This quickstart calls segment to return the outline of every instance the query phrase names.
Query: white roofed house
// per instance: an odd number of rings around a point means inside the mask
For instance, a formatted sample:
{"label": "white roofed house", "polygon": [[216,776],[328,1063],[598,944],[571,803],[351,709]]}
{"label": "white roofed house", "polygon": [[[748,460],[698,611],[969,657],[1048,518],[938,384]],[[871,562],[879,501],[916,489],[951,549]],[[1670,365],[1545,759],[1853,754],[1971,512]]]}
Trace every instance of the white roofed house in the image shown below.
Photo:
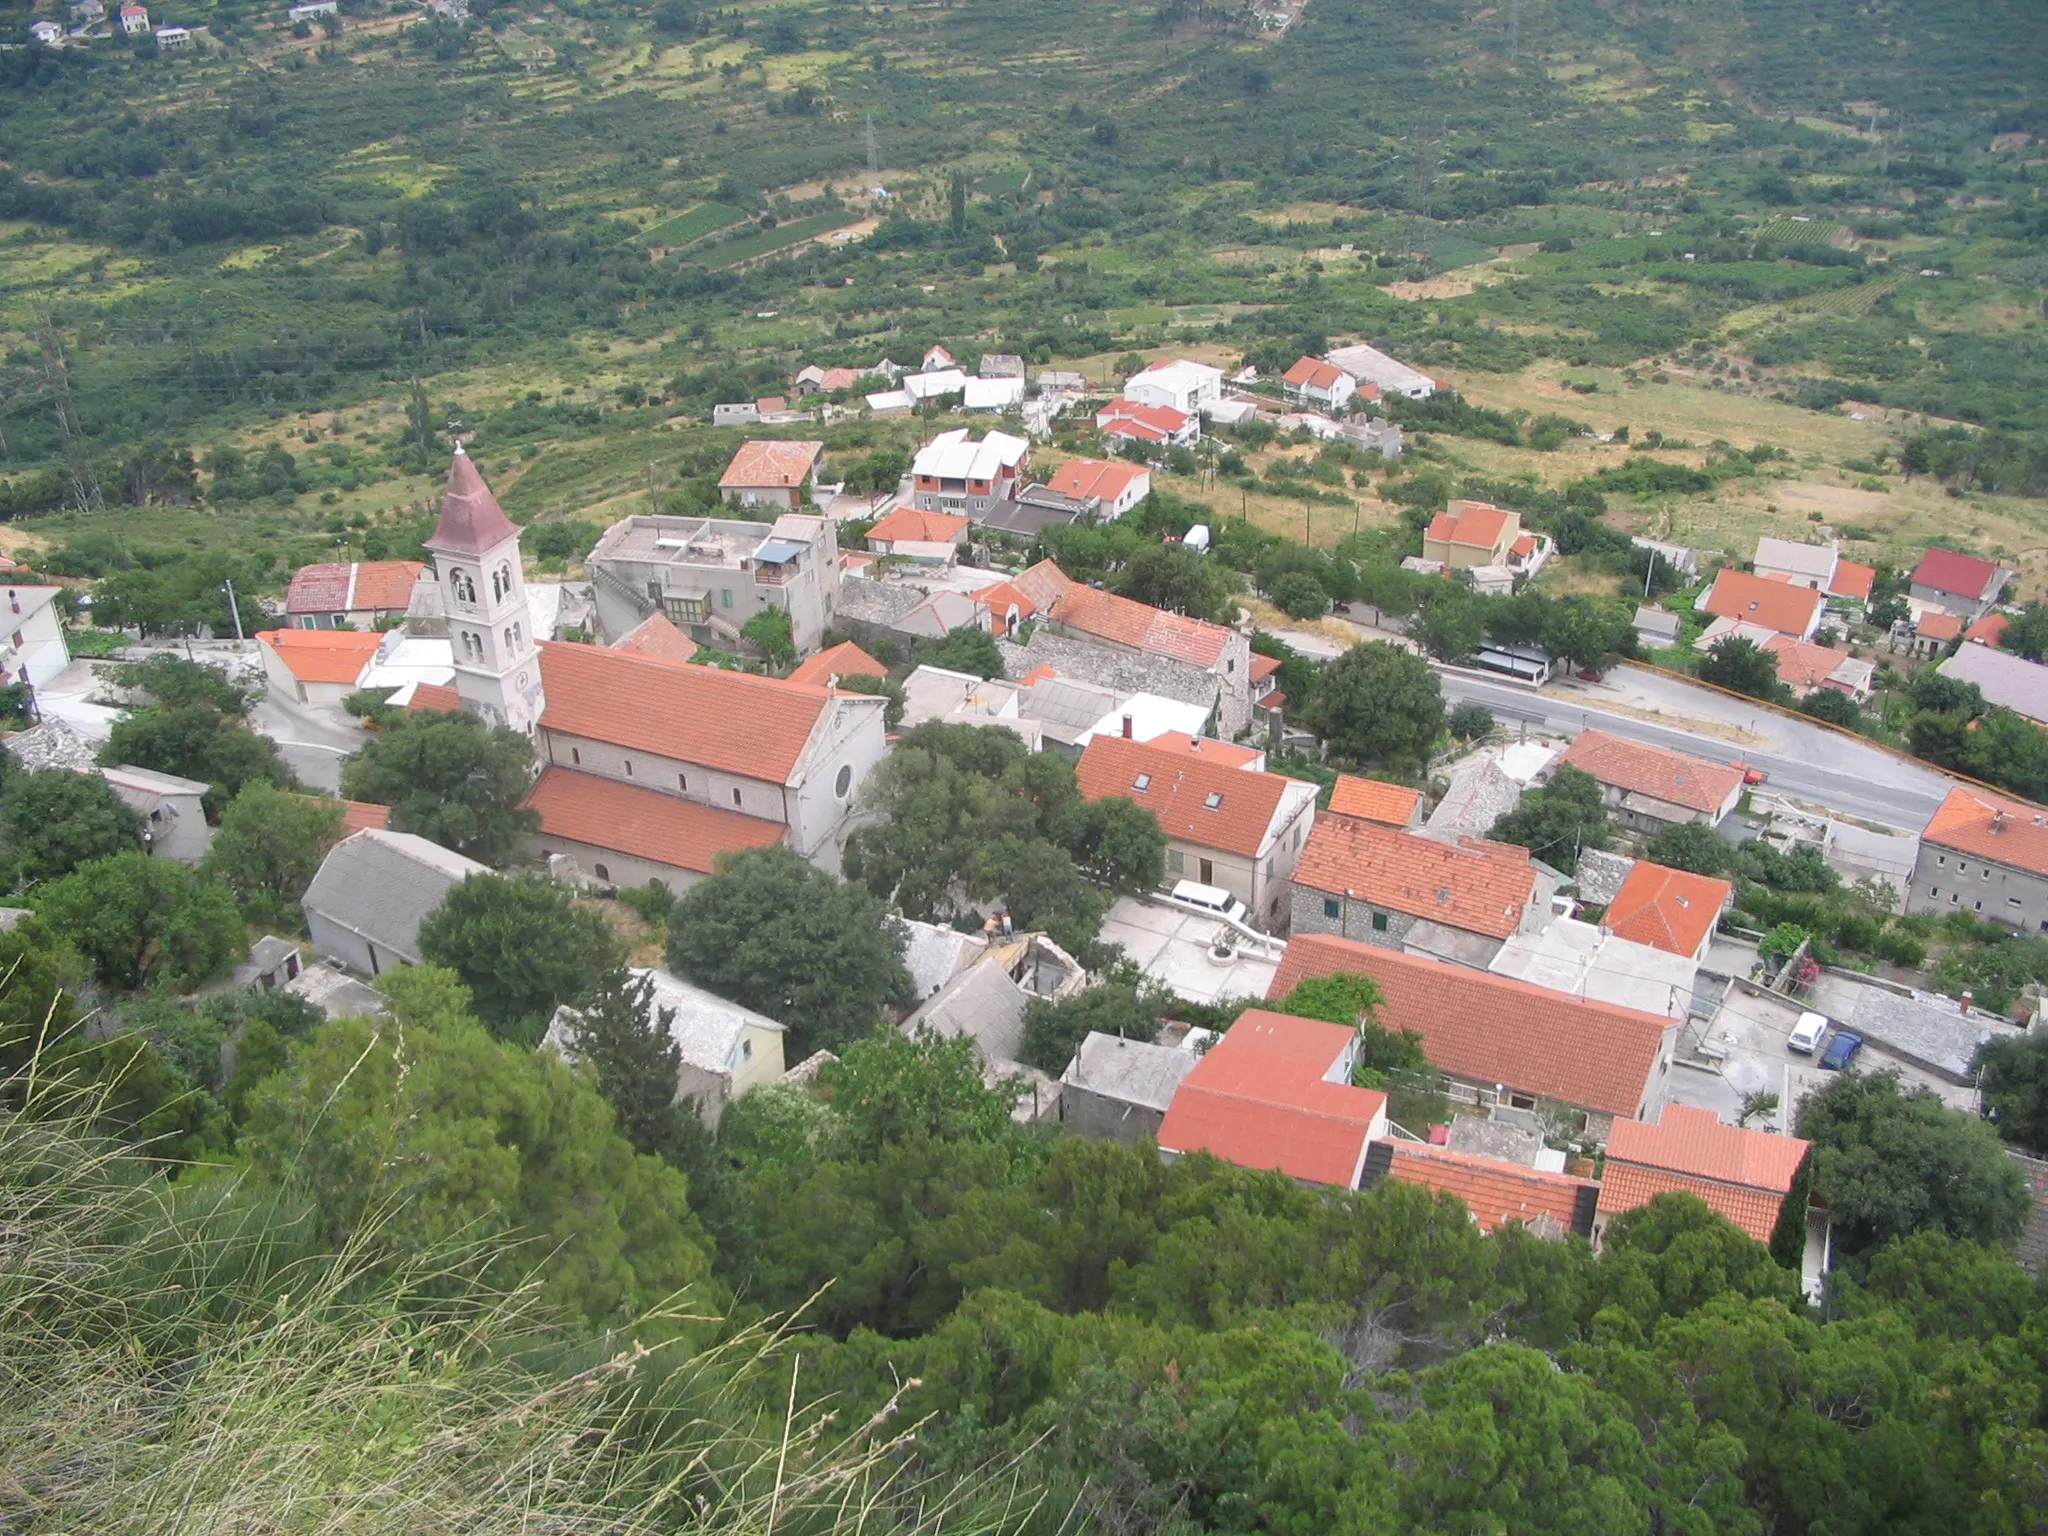
{"label": "white roofed house", "polygon": [[62,45],[66,31],[62,24],[52,19],[42,18],[31,23],[28,30],[33,41],[44,47],[57,47]]}
{"label": "white roofed house", "polygon": [[1221,398],[1223,374],[1221,369],[1185,359],[1158,360],[1125,382],[1123,397],[1138,403],[1168,408],[1189,416],[1198,416],[1204,406],[1213,404]]}
{"label": "white roofed house", "polygon": [[52,586],[18,586],[7,588],[7,607],[0,616],[0,686],[24,681],[36,688],[46,686],[69,667],[70,657],[57,600],[62,589]]}
{"label": "white roofed house", "polygon": [[964,428],[941,433],[919,450],[912,463],[912,505],[919,510],[972,515],[1014,494],[1029,463],[1028,439],[993,430],[976,442]]}
{"label": "white roofed house", "polygon": [[1384,394],[1398,394],[1417,400],[1427,398],[1436,391],[1437,383],[1434,379],[1370,346],[1362,344],[1333,350],[1325,355],[1325,361],[1343,370],[1359,383],[1375,385]]}
{"label": "white roofed house", "polygon": [[[655,1018],[663,1020],[679,1052],[676,1099],[690,1101],[708,1128],[715,1132],[727,1104],[750,1089],[779,1079],[784,1072],[784,1025],[660,969],[633,969],[632,976],[652,982],[650,1001]],[[542,1043],[573,1062],[578,1011],[565,1006],[557,1010]]]}
{"label": "white roofed house", "polygon": [[1810,544],[1767,536],[1759,537],[1752,563],[1755,575],[1819,591],[1829,591],[1840,556],[1833,544]]}
{"label": "white roofed house", "polygon": [[213,831],[204,818],[202,803],[210,784],[128,765],[101,769],[102,775],[117,797],[143,818],[146,849],[154,856],[190,864],[197,864],[209,849]]}

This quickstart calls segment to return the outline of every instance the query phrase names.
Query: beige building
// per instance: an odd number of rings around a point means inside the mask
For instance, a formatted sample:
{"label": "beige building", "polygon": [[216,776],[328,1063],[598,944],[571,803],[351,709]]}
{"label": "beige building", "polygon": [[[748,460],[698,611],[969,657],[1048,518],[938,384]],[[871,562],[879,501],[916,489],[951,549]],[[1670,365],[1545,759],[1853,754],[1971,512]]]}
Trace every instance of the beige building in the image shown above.
{"label": "beige building", "polygon": [[772,523],[696,517],[633,516],[607,529],[587,559],[601,635],[609,641],[630,632],[652,614],[661,613],[698,644],[729,650],[745,649],[740,630],[755,615],[774,608],[787,613],[799,655],[817,650],[836,619],[840,587],[839,551],[833,521],[815,516],[785,512]]}
{"label": "beige building", "polygon": [[1447,571],[1490,566],[1506,566],[1522,530],[1518,513],[1475,501],[1454,500],[1431,523],[1425,533],[1423,558],[1441,562]]}

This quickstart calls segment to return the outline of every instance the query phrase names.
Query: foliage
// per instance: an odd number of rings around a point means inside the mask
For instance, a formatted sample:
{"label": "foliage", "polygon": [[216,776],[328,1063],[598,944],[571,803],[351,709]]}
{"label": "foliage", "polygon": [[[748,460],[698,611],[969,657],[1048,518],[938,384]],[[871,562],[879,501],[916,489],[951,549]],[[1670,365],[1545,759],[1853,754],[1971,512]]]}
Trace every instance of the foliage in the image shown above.
{"label": "foliage", "polygon": [[659,1158],[689,1175],[708,1164],[708,1138],[692,1101],[677,1096],[682,1056],[671,1030],[676,1011],[657,1006],[651,976],[615,966],[584,992],[578,1005],[566,1014],[562,1044],[569,1058],[592,1073],[597,1089],[611,1107],[618,1132],[640,1154]]}
{"label": "foliage", "polygon": [[1002,655],[995,638],[986,631],[970,626],[964,626],[949,633],[944,639],[927,645],[920,654],[923,663],[937,668],[966,673],[986,679],[1003,675]]}
{"label": "foliage", "polygon": [[785,666],[795,661],[797,653],[793,638],[792,621],[787,611],[780,608],[764,608],[746,621],[740,631],[743,638],[759,649],[772,665]]}
{"label": "foliage", "polygon": [[987,1086],[975,1043],[965,1038],[945,1039],[923,1026],[913,1034],[884,1026],[847,1044],[837,1060],[820,1069],[819,1087],[833,1105],[843,1151],[855,1157],[873,1157],[885,1146],[928,1137],[951,1141],[988,1142],[1001,1141],[1010,1130],[1012,1109],[1023,1090],[1016,1082]]}
{"label": "foliage", "polygon": [[901,959],[908,938],[880,901],[857,883],[843,883],[813,867],[790,849],[777,847],[735,854],[678,900],[669,925],[666,961],[678,975],[786,1025],[786,1055],[798,1062],[818,1049],[835,1049],[867,1033],[885,1004],[907,1000],[912,989]]}
{"label": "foliage", "polygon": [[2008,1243],[2019,1231],[2029,1205],[2024,1175],[2003,1153],[1996,1131],[1977,1117],[1948,1108],[1930,1089],[1904,1087],[1896,1073],[1864,1074],[1846,1070],[1801,1102],[1797,1133],[1813,1143],[1813,1195],[1829,1209],[1838,1249],[1855,1267],[1892,1239],[1925,1230],[1985,1243]]}
{"label": "foliage", "polygon": [[1327,611],[1329,600],[1324,588],[1314,575],[1299,570],[1282,575],[1268,592],[1272,602],[1286,615],[1300,619],[1314,618]]}
{"label": "foliage", "polygon": [[548,1301],[599,1326],[649,1311],[684,1288],[704,1289],[709,1269],[705,1238],[689,1209],[684,1177],[654,1158],[639,1154],[613,1129],[611,1112],[594,1087],[553,1057],[495,1039],[470,1016],[467,992],[451,972],[424,966],[389,972],[376,983],[390,1004],[393,1029],[351,1018],[329,1023],[292,1051],[288,1068],[255,1093],[247,1143],[263,1173],[303,1194],[330,1242],[350,1236],[396,1255],[436,1249],[456,1238],[549,1233],[554,1245],[527,1255],[508,1247],[492,1255],[494,1272],[512,1279],[537,1265]]}
{"label": "foliage", "polygon": [[439,906],[419,924],[418,944],[425,963],[451,971],[469,992],[478,1020],[499,1037],[530,1047],[538,1043],[557,1007],[583,1000],[618,963],[617,941],[609,924],[595,908],[575,902],[567,889],[539,875],[476,875],[451,887]]}
{"label": "foliage", "polygon": [[1526,847],[1536,857],[1568,875],[1575,873],[1583,851],[1610,847],[1615,835],[1598,782],[1584,771],[1568,766],[1558,768],[1547,785],[1525,789],[1515,809],[1498,818],[1489,835],[1493,839]]}
{"label": "foliage", "polygon": [[1335,756],[1359,764],[1382,764],[1398,771],[1420,772],[1443,728],[1444,716],[1440,682],[1427,664],[1410,652],[1384,642],[1368,641],[1355,646],[1322,669],[1316,689],[1301,717],[1306,727],[1320,735]]}
{"label": "foliage", "polygon": [[1490,734],[1496,728],[1496,720],[1488,706],[1472,701],[1466,701],[1450,709],[1446,719],[1446,727],[1453,737],[1466,741],[1477,741]]}
{"label": "foliage", "polygon": [[1738,635],[1728,635],[1715,642],[1698,662],[1697,673],[1702,681],[1759,699],[1770,701],[1780,698],[1786,691],[1777,674],[1777,657],[1752,640]]}
{"label": "foliage", "polygon": [[1651,839],[1647,849],[1647,858],[1655,864],[1707,876],[1724,875],[1734,863],[1734,850],[1712,825],[1692,821],[1668,826]]}
{"label": "foliage", "polygon": [[1147,981],[1106,980],[1077,995],[1057,1002],[1033,998],[1027,1005],[1021,1060],[1056,1079],[1066,1068],[1090,1032],[1141,1042],[1154,1041],[1170,998]]}
{"label": "foliage", "polygon": [[2038,1155],[2048,1155],[2048,1035],[2034,1033],[1990,1039],[1979,1047],[1973,1064],[1987,1113],[2002,1137]]}
{"label": "foliage", "polygon": [[488,865],[509,863],[524,836],[538,828],[538,814],[520,806],[533,779],[533,748],[528,738],[516,732],[492,728],[465,713],[428,713],[409,718],[401,729],[378,733],[342,765],[342,792],[346,798],[390,806],[392,830],[415,833]]}
{"label": "foliage", "polygon": [[228,887],[247,921],[262,924],[285,922],[296,928],[302,925],[299,903],[329,849],[343,836],[343,810],[340,803],[277,788],[268,782],[258,781],[246,785],[226,809],[201,867]]}
{"label": "foliage", "polygon": [[203,803],[208,817],[219,818],[226,806],[249,783],[262,782],[286,788],[296,785],[296,777],[274,744],[211,703],[196,698],[188,702],[143,708],[115,723],[98,759],[106,766],[130,765],[209,784]]}
{"label": "foliage", "polygon": [[0,835],[19,881],[30,884],[64,876],[82,864],[136,848],[143,828],[139,816],[116,796],[107,781],[96,774],[81,774],[62,769],[9,773],[0,785]]}
{"label": "foliage", "polygon": [[230,681],[221,669],[185,659],[170,652],[160,652],[143,661],[123,664],[113,669],[113,681],[122,688],[146,694],[156,705],[172,708],[195,704],[207,705],[225,717],[240,718],[248,708],[250,697],[246,689]]}
{"label": "foliage", "polygon": [[1227,577],[1219,564],[1183,544],[1151,544],[1139,548],[1127,561],[1116,589],[1123,595],[1157,608],[1204,620],[1224,622],[1233,616],[1235,606]]}
{"label": "foliage", "polygon": [[35,894],[35,906],[55,934],[76,948],[91,964],[97,978],[108,987],[130,989],[158,980],[185,992],[221,973],[246,952],[246,941],[233,896],[224,885],[185,866],[129,851],[80,865],[73,872],[42,886]]}

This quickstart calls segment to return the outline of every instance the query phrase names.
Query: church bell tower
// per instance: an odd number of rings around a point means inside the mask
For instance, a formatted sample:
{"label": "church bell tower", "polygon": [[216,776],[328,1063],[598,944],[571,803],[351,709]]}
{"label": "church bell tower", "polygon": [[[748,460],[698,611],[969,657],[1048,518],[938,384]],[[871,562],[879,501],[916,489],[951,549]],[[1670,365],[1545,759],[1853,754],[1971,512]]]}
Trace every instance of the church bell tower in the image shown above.
{"label": "church bell tower", "polygon": [[489,724],[531,734],[544,706],[538,654],[520,562],[519,528],[505,516],[472,460],[456,445],[437,526],[424,545],[435,563],[452,645],[456,687],[465,708]]}

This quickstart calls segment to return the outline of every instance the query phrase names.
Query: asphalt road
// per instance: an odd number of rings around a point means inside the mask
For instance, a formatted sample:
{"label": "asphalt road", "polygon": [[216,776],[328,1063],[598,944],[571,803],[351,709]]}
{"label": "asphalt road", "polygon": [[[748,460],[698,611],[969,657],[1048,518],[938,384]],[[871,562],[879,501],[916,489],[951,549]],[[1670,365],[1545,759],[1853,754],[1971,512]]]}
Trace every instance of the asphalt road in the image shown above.
{"label": "asphalt road", "polygon": [[1770,790],[1837,810],[1850,816],[1917,834],[1945,796],[1952,782],[1932,769],[1907,762],[1877,748],[1856,743],[1823,728],[1776,715],[1769,728],[1779,743],[1777,749],[1738,749],[1726,741],[1604,710],[1593,701],[1544,694],[1439,670],[1444,696],[1451,703],[1473,701],[1486,705],[1504,726],[1526,723],[1535,728],[1574,734],[1589,728],[1716,761],[1740,760],[1766,771]]}

